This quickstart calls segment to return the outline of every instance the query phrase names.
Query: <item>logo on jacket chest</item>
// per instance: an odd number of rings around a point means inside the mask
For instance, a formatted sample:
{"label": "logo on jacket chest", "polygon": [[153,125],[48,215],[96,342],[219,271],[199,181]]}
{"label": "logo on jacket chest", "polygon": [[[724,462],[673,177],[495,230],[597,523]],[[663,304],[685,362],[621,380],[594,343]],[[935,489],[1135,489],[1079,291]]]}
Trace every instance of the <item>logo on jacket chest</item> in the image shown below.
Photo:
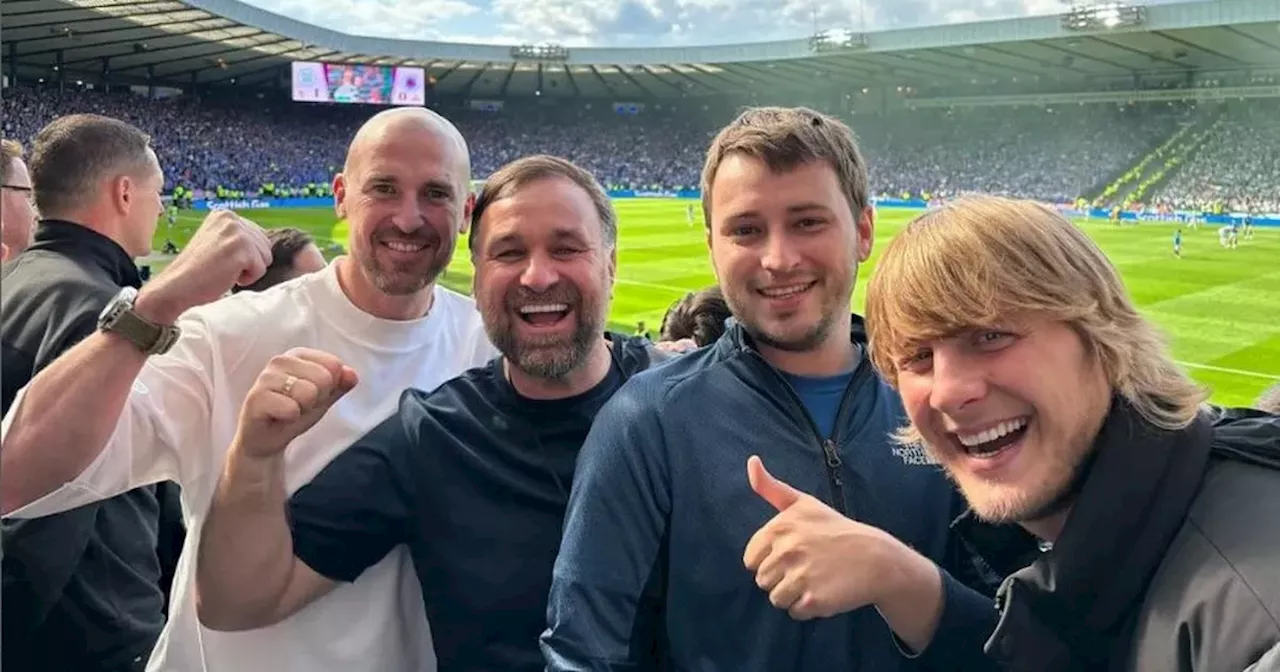
{"label": "logo on jacket chest", "polygon": [[919,445],[903,446],[900,445],[892,447],[891,452],[900,459],[907,465],[916,466],[923,466],[938,465],[939,463],[929,455],[927,451],[924,447]]}

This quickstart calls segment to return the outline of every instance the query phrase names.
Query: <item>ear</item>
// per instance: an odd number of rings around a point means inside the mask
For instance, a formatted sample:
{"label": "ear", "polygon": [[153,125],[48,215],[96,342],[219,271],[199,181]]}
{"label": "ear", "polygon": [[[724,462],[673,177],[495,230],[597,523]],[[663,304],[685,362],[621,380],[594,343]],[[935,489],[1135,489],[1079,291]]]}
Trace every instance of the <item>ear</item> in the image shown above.
{"label": "ear", "polygon": [[126,175],[122,175],[115,178],[112,182],[111,190],[113,203],[120,214],[126,215],[130,212],[135,195],[132,192],[134,184],[131,178]]}
{"label": "ear", "polygon": [[463,207],[462,222],[459,231],[459,235],[464,235],[470,232],[472,215],[476,201],[476,194],[468,189],[468,195]]}
{"label": "ear", "polygon": [[345,174],[339,173],[335,175],[332,185],[334,200],[335,214],[340,218],[346,218],[346,212],[345,204],[346,194]]}
{"label": "ear", "polygon": [[857,249],[859,262],[866,262],[871,255],[874,241],[875,217],[874,205],[869,204],[863,210],[857,221]]}

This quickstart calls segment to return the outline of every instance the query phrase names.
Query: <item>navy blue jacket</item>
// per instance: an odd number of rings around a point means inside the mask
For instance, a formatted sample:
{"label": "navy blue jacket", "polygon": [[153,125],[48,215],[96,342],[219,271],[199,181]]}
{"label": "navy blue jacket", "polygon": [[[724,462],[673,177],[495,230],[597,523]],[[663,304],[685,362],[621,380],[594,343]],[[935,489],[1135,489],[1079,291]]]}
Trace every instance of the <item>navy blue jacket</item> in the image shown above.
{"label": "navy blue jacket", "polygon": [[[541,641],[549,672],[658,670],[737,672],[888,672],[919,669],[989,669],[982,648],[998,617],[993,597],[1000,577],[964,549],[949,525],[964,509],[963,500],[924,452],[895,446],[887,436],[907,421],[898,397],[862,358],[841,405],[833,437],[822,437],[790,384],[753,346],[741,325],[733,323],[717,343],[633,377],[600,411],[579,457],[549,601],[549,627]],[[906,657],[887,625],[871,606],[831,618],[799,622],[771,604],[742,562],[748,539],[777,513],[749,487],[745,467],[750,454],[759,454],[772,474],[850,517],[890,532],[943,567],[945,605],[937,635],[920,657]],[[853,340],[866,344],[861,318],[854,316]],[[965,586],[960,579],[980,586],[982,593]]]}

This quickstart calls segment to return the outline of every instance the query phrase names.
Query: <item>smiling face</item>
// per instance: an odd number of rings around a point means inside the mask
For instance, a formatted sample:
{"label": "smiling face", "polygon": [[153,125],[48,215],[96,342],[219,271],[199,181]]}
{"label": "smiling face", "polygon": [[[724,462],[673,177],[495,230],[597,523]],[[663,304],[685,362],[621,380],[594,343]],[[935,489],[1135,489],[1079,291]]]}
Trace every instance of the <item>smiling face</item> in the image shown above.
{"label": "smiling face", "polygon": [[604,333],[615,266],[613,247],[606,242],[597,208],[590,195],[571,179],[553,176],[540,178],[518,186],[486,206],[474,236],[475,295],[489,338],[511,364],[533,377],[552,380],[564,378],[581,367]]}
{"label": "smiling face", "polygon": [[430,286],[451,261],[456,239],[469,208],[467,184],[468,164],[465,145],[443,129],[407,115],[401,119],[392,119],[363,131],[352,148],[346,171],[335,179],[335,196],[339,216],[349,219],[351,252],[360,269],[359,280],[387,296],[413,295]]}
{"label": "smiling face", "polygon": [[933,454],[957,483],[973,509],[981,518],[995,522],[1034,521],[1059,513],[1066,504],[1110,406],[1111,390],[1099,361],[1087,351],[1078,333],[1065,323],[1040,316],[1014,321],[997,328],[974,328],[914,345],[896,364],[898,387],[910,420]]}
{"label": "smiling face", "polygon": [[897,234],[884,251],[868,286],[866,320],[871,358],[877,370],[899,390],[911,422],[898,433],[903,443],[923,443],[957,482],[979,517],[998,522],[1017,521],[1039,536],[1052,539],[1060,529],[1066,511],[1102,424],[1118,398],[1151,426],[1173,431],[1183,428],[1197,416],[1205,394],[1171,358],[1159,331],[1136,310],[1115,268],[1091,239],[1057,211],[1033,201],[971,195],[924,213]]}
{"label": "smiling face", "polygon": [[849,340],[845,326],[859,262],[868,258],[872,241],[872,218],[869,210],[855,214],[833,168],[822,161],[805,162],[786,171],[773,171],[762,159],[737,152],[722,159],[711,184],[708,242],[720,286],[734,315],[760,345],[792,352],[812,351],[832,339]]}

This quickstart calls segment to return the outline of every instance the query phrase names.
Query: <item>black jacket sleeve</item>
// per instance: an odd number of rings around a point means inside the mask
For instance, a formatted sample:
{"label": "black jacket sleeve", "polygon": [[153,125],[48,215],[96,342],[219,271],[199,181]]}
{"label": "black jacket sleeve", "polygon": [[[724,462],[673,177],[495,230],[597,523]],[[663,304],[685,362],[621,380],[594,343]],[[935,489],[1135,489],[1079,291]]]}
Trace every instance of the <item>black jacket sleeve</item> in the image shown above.
{"label": "black jacket sleeve", "polygon": [[[4,520],[3,525],[3,570],[4,638],[20,636],[20,632],[33,631],[39,626],[62,595],[68,582],[78,566],[94,531],[101,503],[95,503],[50,516],[27,520]],[[42,342],[31,370],[24,376],[15,375],[23,372],[4,371],[5,376],[15,378],[6,382],[6,388],[17,390],[58,357],[97,329],[97,314],[92,301],[84,300],[67,307],[73,313],[56,318],[60,321],[52,331],[53,339]]]}
{"label": "black jacket sleeve", "polygon": [[406,425],[411,423],[405,401],[413,395],[411,391],[404,394],[397,414],[384,421],[329,463],[312,481],[295,492],[287,505],[295,556],[318,573],[336,581],[353,582],[366,570],[379,562],[397,545],[406,542],[416,500],[408,476],[414,469],[407,462],[419,437],[406,431]]}

